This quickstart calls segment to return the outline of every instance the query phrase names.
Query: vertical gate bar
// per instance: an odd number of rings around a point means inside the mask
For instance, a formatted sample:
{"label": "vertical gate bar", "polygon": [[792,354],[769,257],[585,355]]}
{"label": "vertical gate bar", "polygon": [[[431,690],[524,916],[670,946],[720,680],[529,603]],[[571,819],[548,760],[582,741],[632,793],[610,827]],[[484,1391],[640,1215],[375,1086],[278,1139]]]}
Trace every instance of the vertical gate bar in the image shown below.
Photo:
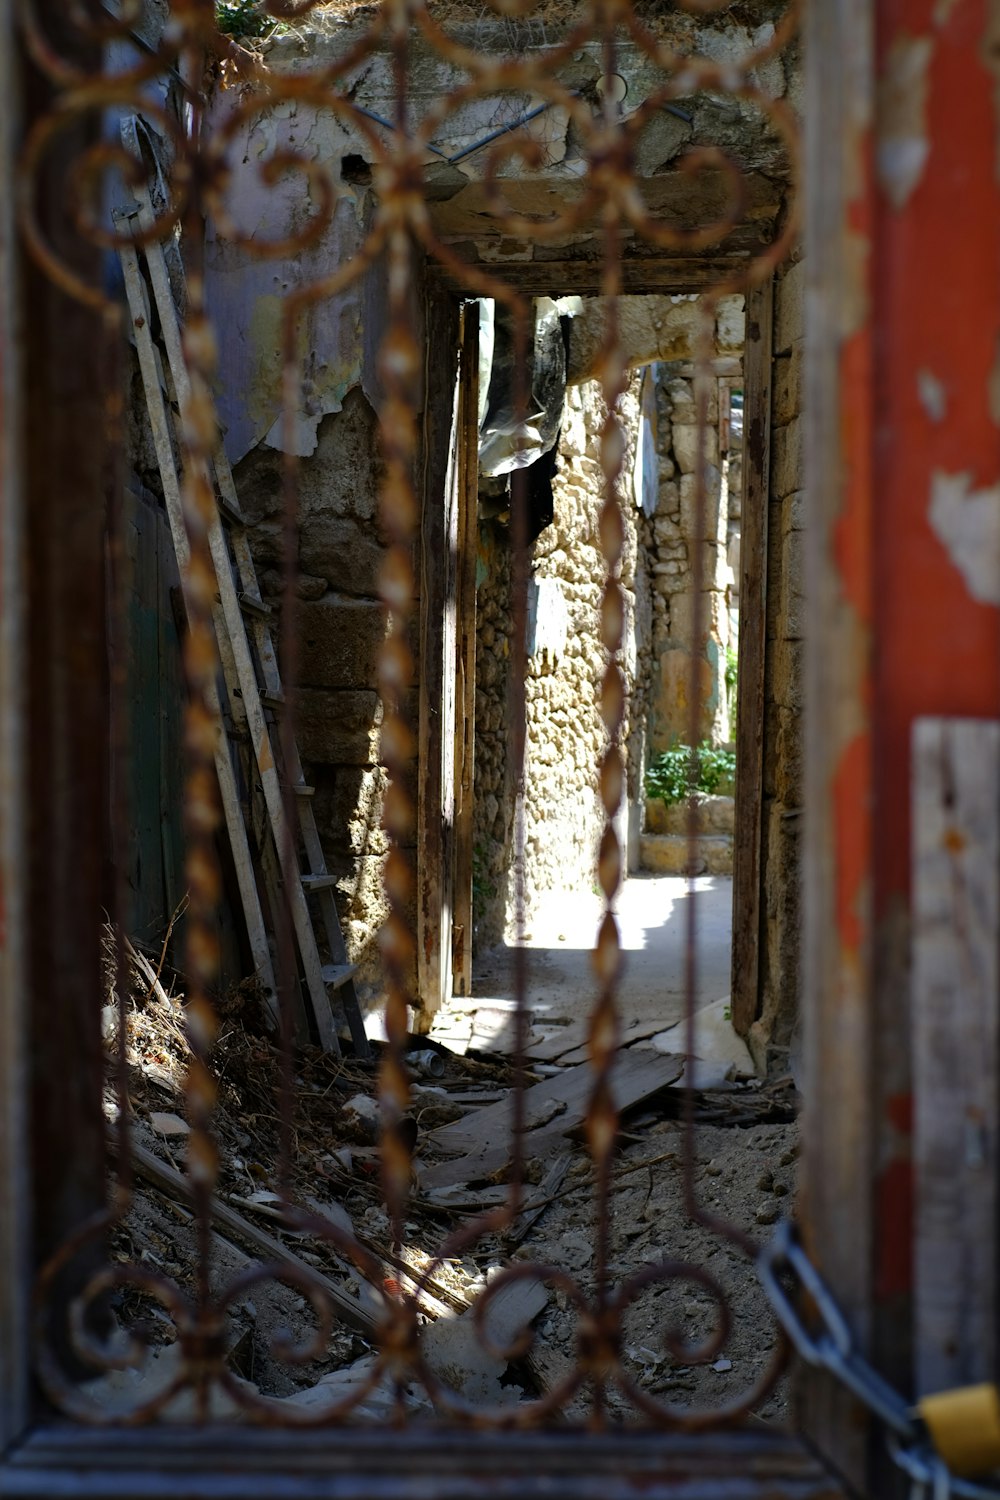
{"label": "vertical gate bar", "polygon": [[746,297],[746,336],[744,360],[744,413],[737,693],[735,830],[733,865],[733,923],[731,980],[731,1011],[734,1028],[744,1037],[760,1012],[761,877],[768,533],[770,459],[773,310],[773,276],[750,289]]}
{"label": "vertical gate bar", "polygon": [[[870,1349],[873,1161],[872,1060],[875,1021],[871,950],[871,508],[870,464],[872,403],[869,265],[874,0],[846,0],[843,5],[806,7],[806,257],[805,482],[806,500],[806,659],[803,1026],[804,1035],[802,1221],[809,1252],[835,1291],[862,1349]],[[803,1372],[802,1419],[819,1448],[862,1491],[867,1485],[872,1428],[858,1404],[823,1376]]]}
{"label": "vertical gate bar", "polygon": [[[28,1165],[24,1148],[27,1138],[28,1061],[26,1047],[28,968],[24,937],[27,912],[23,877],[27,855],[24,783],[26,774],[25,691],[27,617],[24,560],[24,514],[21,382],[23,329],[19,312],[19,274],[11,193],[0,194],[0,706],[0,1055],[4,1060],[4,1087],[0,1094],[0,1330],[0,1454],[16,1438],[28,1420]],[[0,181],[10,183],[14,172],[16,137],[20,121],[19,50],[12,45],[14,0],[0,0],[0,95],[6,102],[0,113]]]}
{"label": "vertical gate bar", "polygon": [[[24,455],[28,609],[27,664],[29,762],[25,788],[28,811],[25,881],[28,976],[27,1017],[31,1062],[32,1254],[40,1262],[61,1246],[68,1233],[100,1210],[105,1202],[100,1015],[102,1000],[101,950],[102,907],[111,907],[107,825],[109,723],[105,618],[106,394],[119,378],[115,342],[96,309],[71,298],[28,261],[19,290],[31,319],[24,360]],[[31,183],[39,226],[58,259],[99,295],[104,257],[83,235],[68,205],[63,168],[48,155]],[[48,37],[85,67],[99,67],[99,47],[81,36],[59,0],[45,0],[34,7]],[[61,1302],[101,1262],[103,1245],[96,1239],[57,1279],[49,1326],[57,1347],[67,1348]],[[77,162],[100,138],[99,114],[75,118],[61,137],[62,162]],[[60,92],[34,68],[24,68],[25,120],[32,123],[54,108]]]}

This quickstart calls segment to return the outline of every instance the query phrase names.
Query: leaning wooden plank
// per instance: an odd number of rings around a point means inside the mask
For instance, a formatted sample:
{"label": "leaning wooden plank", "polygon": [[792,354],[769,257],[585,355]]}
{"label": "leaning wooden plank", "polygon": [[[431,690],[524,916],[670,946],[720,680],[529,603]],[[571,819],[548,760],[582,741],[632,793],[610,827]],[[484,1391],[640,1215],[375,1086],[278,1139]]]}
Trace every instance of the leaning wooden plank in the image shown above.
{"label": "leaning wooden plank", "polygon": [[[166,512],[179,568],[183,580],[189,552],[179,479],[170,434],[170,425],[159,377],[150,330],[150,313],[136,251],[122,244],[120,257],[154,444],[163,487]],[[217,697],[213,686],[210,694],[212,710],[218,727],[214,755],[220,794],[255,971],[264,989],[273,1017],[278,1021],[276,987],[264,922],[233,768],[221,726]]]}
{"label": "leaning wooden plank", "polygon": [[[528,1130],[554,1121],[559,1132],[564,1134],[576,1128],[585,1120],[594,1085],[594,1074],[589,1065],[581,1064],[533,1086],[525,1091],[525,1119]],[[617,1109],[622,1110],[635,1106],[674,1083],[682,1073],[683,1059],[673,1055],[636,1051],[617,1054],[612,1073],[612,1087]],[[506,1101],[434,1130],[428,1139],[440,1149],[470,1154],[490,1146],[510,1130],[512,1105]]]}
{"label": "leaning wooden plank", "polygon": [[[323,1273],[305,1262],[280,1241],[253,1224],[217,1198],[213,1198],[211,1211],[213,1220],[241,1242],[252,1247],[263,1258],[292,1266],[326,1295],[343,1322],[367,1338],[374,1338],[378,1322],[374,1315]],[[190,1198],[192,1194],[189,1179],[136,1142],[131,1147],[133,1165],[137,1174],[173,1198]]]}
{"label": "leaning wooden plank", "polygon": [[995,1379],[998,1350],[997,1332],[998,1090],[998,1000],[1000,973],[1000,723],[930,717],[916,721],[913,732],[913,1029],[914,1142],[916,1229],[915,1364],[918,1394]]}
{"label": "leaning wooden plank", "polygon": [[[208,524],[208,539],[218,586],[222,619],[231,645],[250,736],[265,797],[312,1009],[323,1048],[339,1055],[340,1049],[299,869],[294,838],[289,838],[281,785],[243,617],[240,599],[218,508]],[[167,350],[170,375],[182,412],[190,396],[190,380],[181,342],[180,329],[162,246],[154,242],[144,248],[163,339]],[[147,190],[140,189],[139,224],[145,231],[154,221]]]}

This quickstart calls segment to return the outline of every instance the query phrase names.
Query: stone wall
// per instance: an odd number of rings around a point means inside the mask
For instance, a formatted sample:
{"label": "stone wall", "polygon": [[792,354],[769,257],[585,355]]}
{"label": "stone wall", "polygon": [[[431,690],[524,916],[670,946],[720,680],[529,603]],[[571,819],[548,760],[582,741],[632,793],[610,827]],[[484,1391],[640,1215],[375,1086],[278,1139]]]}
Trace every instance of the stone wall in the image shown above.
{"label": "stone wall", "polygon": [[[599,604],[606,571],[598,534],[598,517],[604,498],[598,439],[605,411],[599,385],[590,381],[568,387],[554,488],[554,521],[534,542],[530,584],[524,797],[527,908],[529,920],[540,896],[550,890],[591,890],[603,820],[597,789],[597,765],[606,737],[596,704],[606,660],[599,638]],[[486,527],[481,535],[477,639],[476,848],[476,944],[486,947],[511,931],[514,912],[512,841],[515,793],[509,761],[508,694],[511,620],[509,609],[509,541],[505,528]],[[639,560],[638,518],[630,487],[638,419],[639,377],[633,377],[621,408],[629,443],[622,497],[626,539],[621,579],[627,606],[624,664],[629,691],[627,734],[627,792],[637,838],[644,764],[645,685],[649,674],[651,611],[648,589]],[[624,844],[629,841],[628,809],[623,809],[620,830]]]}
{"label": "stone wall", "polygon": [[489,520],[480,523],[477,562],[477,600],[473,870],[473,896],[474,948],[492,947],[503,939],[509,903],[512,903],[511,874],[514,802],[509,742],[509,693],[512,620],[510,609],[511,557],[507,527]]}
{"label": "stone wall", "polygon": [[768,551],[762,862],[763,908],[761,970],[761,1014],[747,1039],[759,1068],[785,1069],[798,1006],[801,916],[800,865],[802,788],[803,518],[801,427],[804,262],[786,265],[775,286],[774,347]]}
{"label": "stone wall", "polygon": [[[298,556],[299,684],[297,707],[298,741],[307,778],[315,787],[315,810],[329,870],[338,876],[337,903],[350,958],[359,965],[359,993],[374,1000],[382,991],[376,939],[386,911],[381,875],[387,845],[380,825],[386,774],[379,762],[380,703],[376,690],[376,655],[385,630],[384,609],[377,596],[377,575],[384,549],[377,518],[378,473],[376,413],[359,386],[346,395],[341,412],[324,415],[318,426],[315,452],[300,461],[299,498],[301,524]],[[236,466],[236,482],[248,523],[263,595],[276,611],[279,631],[283,587],[282,456],[270,447],[258,445]]]}

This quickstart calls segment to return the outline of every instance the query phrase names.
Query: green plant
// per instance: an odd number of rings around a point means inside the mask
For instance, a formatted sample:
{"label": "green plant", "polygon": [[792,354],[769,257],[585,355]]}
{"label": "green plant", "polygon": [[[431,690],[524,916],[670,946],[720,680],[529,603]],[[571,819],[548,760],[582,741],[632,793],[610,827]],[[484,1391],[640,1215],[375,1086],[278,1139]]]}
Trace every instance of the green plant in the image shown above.
{"label": "green plant", "polygon": [[731,724],[735,724],[737,699],[738,661],[737,650],[731,646],[726,647],[726,663],[724,676],[726,691],[728,712]]}
{"label": "green plant", "polygon": [[237,38],[251,38],[266,35],[275,28],[275,19],[265,12],[259,0],[216,0],[216,24],[221,32]]}
{"label": "green plant", "polygon": [[660,799],[668,806],[682,802],[692,789],[711,795],[731,786],[735,773],[736,760],[735,752],[721,748],[714,748],[706,740],[695,749],[683,744],[676,744],[658,755],[646,772],[645,787],[647,796]]}

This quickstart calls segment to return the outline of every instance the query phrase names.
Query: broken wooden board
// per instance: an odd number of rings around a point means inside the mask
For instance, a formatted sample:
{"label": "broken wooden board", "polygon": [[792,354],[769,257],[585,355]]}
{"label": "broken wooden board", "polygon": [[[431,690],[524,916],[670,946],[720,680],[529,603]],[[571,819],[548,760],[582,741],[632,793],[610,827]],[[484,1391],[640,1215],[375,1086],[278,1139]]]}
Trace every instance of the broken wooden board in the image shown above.
{"label": "broken wooden board", "polygon": [[[313,1283],[331,1302],[338,1317],[357,1332],[370,1339],[377,1337],[377,1320],[376,1315],[319,1270],[309,1265],[280,1241],[253,1224],[217,1198],[213,1198],[211,1208],[213,1220],[238,1240],[252,1247],[266,1261],[277,1261],[293,1266],[298,1273]],[[180,1201],[192,1199],[191,1180],[134,1141],[130,1148],[132,1164],[136,1173],[168,1196]],[[109,1136],[109,1143],[114,1146],[114,1138]]]}
{"label": "broken wooden board", "polygon": [[997,1232],[998,1098],[1000,875],[1000,723],[984,720],[928,718],[915,721],[912,740],[913,1044],[914,1133],[913,1156],[916,1212],[914,1354],[918,1395],[994,1379],[996,1366]]}
{"label": "broken wooden board", "polygon": [[510,1404],[517,1400],[516,1387],[504,1387],[501,1382],[508,1364],[503,1352],[513,1347],[520,1336],[546,1306],[550,1294],[538,1278],[523,1277],[507,1282],[494,1295],[487,1289],[480,1293],[477,1302],[487,1298],[481,1325],[476,1319],[475,1304],[458,1318],[438,1321],[424,1330],[421,1342],[422,1355],[436,1375],[469,1401]]}
{"label": "broken wooden board", "polygon": [[[560,1029],[558,1034],[547,1037],[526,1049],[525,1056],[529,1061],[553,1062],[562,1060],[568,1063],[584,1062],[588,1060],[587,1048],[590,1026],[589,1019],[582,1019]],[[647,1040],[668,1030],[674,1023],[658,1019],[637,1022],[622,1033],[620,1044],[623,1048],[631,1047],[634,1043]]]}
{"label": "broken wooden board", "polygon": [[[422,1168],[419,1175],[421,1190],[462,1186],[494,1180],[504,1173],[511,1160],[510,1128],[502,1134],[503,1145],[485,1147],[475,1152]],[[525,1142],[526,1159],[540,1162],[565,1150],[565,1140],[561,1131],[540,1130],[529,1135]]]}
{"label": "broken wooden board", "polygon": [[[567,1134],[585,1121],[593,1092],[595,1076],[591,1066],[583,1064],[568,1069],[527,1089],[524,1098],[526,1128],[530,1131],[553,1121],[559,1134]],[[611,1074],[612,1092],[618,1111],[624,1111],[650,1098],[675,1082],[681,1076],[684,1060],[679,1056],[642,1051],[617,1053]],[[509,1134],[512,1120],[512,1100],[479,1109],[475,1114],[441,1127],[431,1133],[428,1139],[438,1149],[471,1155],[485,1150]]]}

